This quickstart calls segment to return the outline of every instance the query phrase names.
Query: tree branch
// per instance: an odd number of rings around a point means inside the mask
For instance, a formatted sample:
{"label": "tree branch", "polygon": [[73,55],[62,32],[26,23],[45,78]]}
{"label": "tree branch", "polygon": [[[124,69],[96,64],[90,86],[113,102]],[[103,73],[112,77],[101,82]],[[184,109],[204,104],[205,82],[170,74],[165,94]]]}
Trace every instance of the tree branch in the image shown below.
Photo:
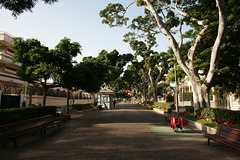
{"label": "tree branch", "polygon": [[163,33],[164,35],[168,40],[171,45],[174,52],[177,58],[179,64],[183,70],[187,73],[189,72],[188,64],[184,57],[183,56],[180,52],[180,49],[178,44],[173,36],[170,32],[165,24],[162,20],[160,16],[158,14],[155,9],[152,5],[149,0],[144,0],[146,3],[147,4],[146,7],[153,15],[155,18],[159,27]]}
{"label": "tree branch", "polygon": [[240,19],[239,19],[231,26],[232,27],[228,29],[225,34],[224,37],[226,37],[234,28],[236,26],[240,23]]}
{"label": "tree branch", "polygon": [[162,73],[163,69],[161,67],[157,66],[157,67],[159,71],[159,72],[158,76],[156,80],[156,84],[159,82],[162,76]]}
{"label": "tree branch", "polygon": [[213,77],[215,73],[213,71],[217,68],[218,64],[219,54],[220,46],[224,38],[225,33],[227,26],[227,13],[225,4],[223,0],[216,0],[216,5],[218,9],[219,17],[218,33],[217,36],[216,40],[215,40],[211,55],[210,66],[209,71],[206,78],[205,84],[206,86],[210,85],[213,79]]}
{"label": "tree branch", "polygon": [[[181,11],[177,6],[178,2],[178,0],[176,0],[176,2],[174,6],[170,6],[170,7],[175,9],[178,13],[182,15],[182,16],[189,17],[189,15],[185,12]],[[192,22],[193,21],[196,21],[198,24],[203,26],[204,25],[204,21],[203,20],[199,20],[195,18],[191,17]]]}
{"label": "tree branch", "polygon": [[125,12],[123,13],[123,17],[124,17],[129,7],[135,3],[137,1],[135,1],[131,3],[125,8]]}
{"label": "tree branch", "polygon": [[178,32],[180,36],[179,49],[181,49],[183,41],[182,28],[182,21],[180,24],[179,31]]}
{"label": "tree branch", "polygon": [[151,73],[152,69],[150,67],[148,74],[150,82],[152,82],[149,84],[153,87],[154,84],[153,79],[151,75]]}
{"label": "tree branch", "polygon": [[208,30],[209,26],[210,25],[205,25],[201,31],[198,35],[193,46],[189,49],[188,56],[188,57],[193,64],[193,59],[196,52],[196,50],[199,45],[201,40],[204,36],[205,35],[207,30]]}

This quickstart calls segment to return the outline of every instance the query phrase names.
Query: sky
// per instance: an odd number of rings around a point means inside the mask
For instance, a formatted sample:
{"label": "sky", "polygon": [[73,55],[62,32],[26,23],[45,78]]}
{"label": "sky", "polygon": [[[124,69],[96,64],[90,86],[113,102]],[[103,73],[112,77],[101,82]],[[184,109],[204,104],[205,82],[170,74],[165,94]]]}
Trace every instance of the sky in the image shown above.
{"label": "sky", "polygon": [[[82,55],[77,56],[76,61],[80,62],[83,57],[90,56],[96,57],[103,49],[109,52],[115,49],[121,54],[128,53],[134,53],[130,48],[128,43],[123,42],[123,35],[131,30],[126,27],[122,27],[110,28],[107,24],[102,24],[102,20],[99,15],[99,12],[105,8],[108,3],[120,3],[127,7],[133,0],[93,0],[89,1],[85,0],[60,0],[52,5],[47,5],[40,1],[36,5],[32,10],[32,12],[25,12],[18,16],[17,18],[13,17],[11,12],[4,9],[0,9],[0,31],[5,31],[16,37],[23,37],[24,39],[33,38],[37,39],[44,45],[52,49],[65,37],[70,38],[74,42],[79,42],[82,47]],[[132,6],[127,13],[126,16],[135,17],[143,13],[143,7],[138,7]],[[157,49],[159,51],[167,51],[169,44],[164,36],[158,42],[159,45]]]}

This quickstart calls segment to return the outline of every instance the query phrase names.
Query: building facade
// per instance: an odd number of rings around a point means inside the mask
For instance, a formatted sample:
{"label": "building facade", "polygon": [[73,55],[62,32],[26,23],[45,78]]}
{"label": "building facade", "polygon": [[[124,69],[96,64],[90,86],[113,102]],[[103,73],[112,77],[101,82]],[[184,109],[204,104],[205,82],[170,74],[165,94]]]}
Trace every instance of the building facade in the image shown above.
{"label": "building facade", "polygon": [[16,75],[16,71],[19,70],[20,64],[14,63],[12,61],[14,54],[14,50],[11,49],[12,44],[12,40],[13,36],[6,32],[0,32],[0,89],[3,93],[8,94],[21,94],[22,90],[22,85],[26,84],[25,83],[24,81],[20,80],[20,78]]}

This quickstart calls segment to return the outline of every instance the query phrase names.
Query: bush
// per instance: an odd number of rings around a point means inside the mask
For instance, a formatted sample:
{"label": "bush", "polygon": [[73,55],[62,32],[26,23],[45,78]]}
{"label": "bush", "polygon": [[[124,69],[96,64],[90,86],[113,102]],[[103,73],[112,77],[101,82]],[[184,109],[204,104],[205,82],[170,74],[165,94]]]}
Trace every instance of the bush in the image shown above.
{"label": "bush", "polygon": [[186,106],[185,105],[186,113],[190,113],[188,112],[193,113],[194,113],[194,107],[192,106]]}
{"label": "bush", "polygon": [[183,98],[184,101],[192,101],[193,99],[193,92],[183,92],[185,93],[181,93],[180,96],[180,100],[181,102]]}
{"label": "bush", "polygon": [[166,108],[166,110],[170,109],[171,107],[172,110],[177,108],[175,107],[174,103],[168,103],[158,102],[154,102],[154,105],[156,105],[160,107]]}
{"label": "bush", "polygon": [[150,101],[143,101],[143,104],[148,104],[153,105],[154,103]]}
{"label": "bush", "polygon": [[92,108],[96,106],[96,102],[91,102],[89,103],[75,104],[72,105],[72,110],[75,111],[79,111],[87,109]]}
{"label": "bush", "polygon": [[47,115],[52,115],[56,114],[57,107],[55,106],[39,106],[35,107],[30,107],[20,108],[2,109],[0,111],[0,125],[26,120]]}
{"label": "bush", "polygon": [[216,121],[223,121],[225,122],[234,121],[234,126],[240,126],[240,111],[234,111],[225,109],[215,108],[201,108],[197,110],[197,114],[200,115],[202,115],[207,118],[208,121],[212,121],[212,119],[216,119]]}

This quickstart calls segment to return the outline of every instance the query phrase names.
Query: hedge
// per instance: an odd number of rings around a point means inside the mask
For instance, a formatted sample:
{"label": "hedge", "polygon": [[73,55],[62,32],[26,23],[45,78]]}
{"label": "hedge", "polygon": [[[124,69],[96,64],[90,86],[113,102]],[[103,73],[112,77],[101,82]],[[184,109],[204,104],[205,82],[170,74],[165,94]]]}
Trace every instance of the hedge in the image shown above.
{"label": "hedge", "polygon": [[36,106],[38,107],[34,106],[36,107],[30,107],[18,108],[4,109],[0,109],[0,125],[26,120],[47,115],[52,115],[56,114],[57,108],[56,106]]}
{"label": "hedge", "polygon": [[194,107],[192,106],[186,106],[185,105],[186,113],[190,113],[188,112],[193,113],[194,113]]}
{"label": "hedge", "polygon": [[164,107],[168,109],[168,108],[175,109],[175,107],[174,103],[168,103],[158,102],[154,102],[154,105],[161,107]]}
{"label": "hedge", "polygon": [[75,104],[72,105],[72,110],[75,111],[79,111],[87,109],[92,108],[96,106],[96,102],[91,102],[89,103]]}
{"label": "hedge", "polygon": [[239,128],[240,128],[240,111],[234,111],[226,109],[214,108],[201,108],[197,110],[197,114],[199,115],[203,115],[208,121],[212,121],[213,119],[217,122],[220,121],[227,122],[234,121],[234,125],[232,126]]}

